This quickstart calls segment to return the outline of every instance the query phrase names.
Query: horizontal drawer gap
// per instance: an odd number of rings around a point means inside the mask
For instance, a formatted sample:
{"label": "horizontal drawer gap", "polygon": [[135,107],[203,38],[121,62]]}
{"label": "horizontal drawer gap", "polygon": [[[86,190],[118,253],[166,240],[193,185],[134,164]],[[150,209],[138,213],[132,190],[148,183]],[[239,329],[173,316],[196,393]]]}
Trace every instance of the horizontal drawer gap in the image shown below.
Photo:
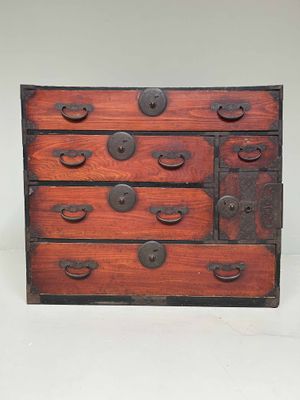
{"label": "horizontal drawer gap", "polygon": [[[39,242],[60,243],[114,243],[135,244],[144,243],[151,240],[156,240],[155,236],[154,238],[150,239],[103,239],[81,239],[43,238],[32,238],[31,243]],[[224,240],[217,240],[219,241],[211,240],[177,240],[163,240],[157,240],[162,243],[177,244],[211,244],[213,245],[226,244],[230,245],[235,244],[239,244],[243,245],[248,244],[255,245],[263,244],[261,245],[270,244],[275,244],[278,242],[275,240],[245,241],[231,240],[232,241]]]}
{"label": "horizontal drawer gap", "polygon": [[214,182],[204,184],[198,183],[180,183],[172,182],[174,183],[168,182],[139,182],[117,181],[92,181],[94,182],[88,181],[30,181],[28,185],[45,186],[114,186],[118,184],[126,184],[135,187],[167,187],[190,188],[214,188]]}
{"label": "horizontal drawer gap", "polygon": [[[258,136],[276,135],[276,131],[257,131],[253,130],[233,131],[228,130],[218,131],[158,131],[141,131],[129,130],[124,129],[124,130],[134,135],[147,136],[155,135],[160,136],[211,136],[234,135],[236,136],[245,135],[250,132],[252,136],[253,135]],[[80,135],[107,135],[116,132],[116,130],[103,130],[99,131],[93,130],[71,130],[73,129],[65,130],[54,129],[48,130],[41,130],[27,129],[27,135],[55,135],[65,134]]]}

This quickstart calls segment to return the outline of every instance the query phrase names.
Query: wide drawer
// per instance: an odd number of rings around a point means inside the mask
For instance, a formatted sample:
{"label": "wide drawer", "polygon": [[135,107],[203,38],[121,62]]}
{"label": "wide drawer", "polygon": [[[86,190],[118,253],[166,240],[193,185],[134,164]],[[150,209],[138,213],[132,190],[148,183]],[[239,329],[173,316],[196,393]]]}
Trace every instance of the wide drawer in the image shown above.
{"label": "wide drawer", "polygon": [[34,186],[30,188],[30,197],[29,208],[31,236],[46,238],[68,238],[121,239],[149,239],[154,237],[158,239],[196,240],[211,238],[213,227],[213,200],[209,193],[209,189],[136,187],[119,185],[114,187],[84,187]]}
{"label": "wide drawer", "polygon": [[[100,90],[82,89],[53,89],[23,87],[23,98],[26,99],[24,109],[28,128],[36,129],[91,130],[166,130],[176,131],[189,130],[225,131],[250,130],[278,130],[280,90],[235,90],[179,89],[165,89],[166,103],[165,109],[157,116],[145,115],[139,107],[139,101],[144,89],[104,89]],[[157,106],[154,95],[151,105],[154,111]]]}
{"label": "wide drawer", "polygon": [[245,169],[256,169],[261,168],[278,169],[280,165],[278,138],[277,136],[227,136],[222,138],[221,136],[219,150],[220,158],[220,167],[238,168]]}
{"label": "wide drawer", "polygon": [[[32,285],[36,293],[55,294],[98,294],[109,295],[208,296],[254,297],[266,296],[275,287],[275,258],[273,245],[202,245],[180,244],[163,244],[165,255],[165,261],[157,268],[145,267],[141,262],[141,249],[144,244],[40,243],[33,245],[31,255],[31,273]],[[154,254],[149,254],[150,259]]]}
{"label": "wide drawer", "polygon": [[30,136],[28,148],[28,163],[29,177],[34,180],[83,181],[124,181],[157,182],[210,182],[213,178],[214,148],[212,137],[187,136],[151,136],[135,135],[125,132],[118,132],[111,135],[44,135]]}

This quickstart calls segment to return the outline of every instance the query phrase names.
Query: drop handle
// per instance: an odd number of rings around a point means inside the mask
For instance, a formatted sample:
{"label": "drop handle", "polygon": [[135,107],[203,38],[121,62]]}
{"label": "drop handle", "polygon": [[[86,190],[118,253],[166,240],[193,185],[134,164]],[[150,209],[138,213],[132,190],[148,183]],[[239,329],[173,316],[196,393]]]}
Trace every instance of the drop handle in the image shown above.
{"label": "drop handle", "polygon": [[253,162],[261,158],[262,154],[265,149],[265,145],[246,145],[244,146],[240,146],[236,148],[237,154],[240,160],[247,162]]}
{"label": "drop handle", "polygon": [[[164,206],[157,206],[155,207],[150,207],[149,211],[154,214],[155,214],[157,221],[158,221],[163,224],[168,225],[173,225],[177,224],[182,221],[184,215],[188,213],[188,207],[182,206],[174,206],[170,207]],[[164,215],[170,216],[175,215],[175,217],[174,218],[164,217]]]}
{"label": "drop handle", "polygon": [[71,122],[79,122],[85,119],[88,115],[93,109],[93,106],[90,104],[76,104],[74,103],[70,104],[58,103],[55,105],[56,109],[60,111],[62,116],[67,120]]}
{"label": "drop handle", "polygon": [[68,222],[74,223],[79,222],[85,219],[88,213],[89,211],[90,213],[93,209],[92,205],[86,204],[80,205],[72,204],[68,204],[64,205],[58,204],[53,207],[53,211],[59,212],[61,218]]}
{"label": "drop handle", "polygon": [[225,102],[221,103],[213,103],[211,107],[212,110],[216,112],[220,119],[221,119],[228,122],[234,122],[240,120],[250,108],[250,104],[248,103],[230,103]]}
{"label": "drop handle", "polygon": [[79,261],[75,260],[60,260],[59,262],[59,266],[63,269],[66,276],[72,279],[81,280],[87,278],[91,275],[92,271],[99,267],[99,265],[96,261],[92,260]]}
{"label": "drop handle", "polygon": [[88,150],[74,150],[66,149],[68,150],[61,149],[63,150],[54,150],[53,154],[54,156],[59,158],[60,163],[64,166],[70,168],[75,168],[84,165],[88,158],[92,156],[92,152]]}
{"label": "drop handle", "polygon": [[[215,278],[223,282],[232,282],[236,280],[241,277],[242,271],[246,270],[246,266],[244,263],[228,264],[223,264],[211,263],[213,264],[209,264],[208,269],[213,272]],[[232,274],[228,274],[228,272],[232,272]]]}
{"label": "drop handle", "polygon": [[[165,169],[172,170],[178,169],[184,166],[184,165],[189,158],[191,158],[191,153],[188,151],[153,151],[152,156],[158,160],[158,164],[163,168]],[[169,162],[172,161],[173,159],[173,162]]]}

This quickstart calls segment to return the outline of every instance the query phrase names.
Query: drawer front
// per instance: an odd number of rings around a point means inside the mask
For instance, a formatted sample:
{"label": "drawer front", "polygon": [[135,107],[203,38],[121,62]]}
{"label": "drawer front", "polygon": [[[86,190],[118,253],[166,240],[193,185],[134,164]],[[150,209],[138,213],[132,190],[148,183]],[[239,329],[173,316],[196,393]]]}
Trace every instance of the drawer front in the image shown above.
{"label": "drawer front", "polygon": [[246,169],[269,168],[279,168],[279,157],[278,136],[227,136],[220,139],[220,167],[241,168]]}
{"label": "drawer front", "polygon": [[[210,90],[202,89],[185,90],[165,89],[166,103],[165,109],[157,116],[148,116],[140,109],[139,102],[143,93],[143,89],[97,90],[38,89],[26,91],[32,95],[27,98],[25,112],[29,128],[40,129],[85,130],[167,130],[175,131],[192,130],[223,131],[256,130],[278,130],[279,112],[279,90]],[[157,106],[154,99],[151,103],[153,110]]]}
{"label": "drawer front", "polygon": [[213,199],[204,189],[178,188],[124,187],[119,188],[113,187],[70,187],[40,186],[31,188],[30,203],[30,224],[32,237],[49,238],[133,239],[157,239],[198,240],[211,238],[213,227]]}
{"label": "drawer front", "polygon": [[68,181],[119,181],[162,182],[208,182],[213,180],[214,146],[213,138],[209,137],[183,136],[147,136],[115,133],[111,135],[43,135],[31,136],[31,142],[28,147],[28,167],[31,179],[45,181],[49,180]]}
{"label": "drawer front", "polygon": [[277,231],[281,228],[282,224],[281,218],[282,202],[282,184],[277,182],[278,177],[276,172],[253,172],[224,172],[220,174],[220,198],[217,206],[219,217],[219,238],[223,240],[237,240],[254,241],[262,239],[272,239],[276,238]]}
{"label": "drawer front", "polygon": [[48,294],[92,294],[115,295],[161,295],[253,297],[266,296],[275,286],[275,265],[274,246],[256,245],[210,245],[166,244],[162,245],[165,253],[164,262],[157,268],[145,267],[141,262],[141,249],[144,245],[136,244],[121,244],[45,243],[35,245],[31,255],[31,268],[32,284],[38,292]]}

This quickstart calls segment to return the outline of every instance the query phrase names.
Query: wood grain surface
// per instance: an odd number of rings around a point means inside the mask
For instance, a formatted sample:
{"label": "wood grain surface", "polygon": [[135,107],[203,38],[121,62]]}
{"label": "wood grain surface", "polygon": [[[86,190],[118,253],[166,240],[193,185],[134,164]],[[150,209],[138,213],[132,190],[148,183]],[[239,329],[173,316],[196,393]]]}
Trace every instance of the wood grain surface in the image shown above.
{"label": "wood grain surface", "polygon": [[[212,139],[192,136],[144,136],[134,135],[136,148],[135,152],[130,159],[120,161],[113,158],[108,151],[107,147],[108,135],[37,135],[28,147],[28,167],[31,177],[36,180],[87,181],[115,181],[168,182],[208,182],[212,180],[213,176],[214,148]],[[166,169],[159,165],[158,159],[153,157],[152,153],[156,151],[173,152],[190,152],[190,158],[186,159],[183,166],[177,169],[171,170]],[[58,150],[87,150],[92,152],[91,156],[87,158],[84,164],[76,168],[71,168],[62,164],[54,151]],[[79,157],[67,161],[70,163],[81,159]],[[179,162],[177,158],[166,162],[173,163]]]}
{"label": "wood grain surface", "polygon": [[[83,238],[106,239],[158,239],[197,240],[211,238],[213,226],[213,200],[203,189],[181,188],[166,188],[134,187],[138,199],[133,209],[127,212],[119,212],[110,207],[108,196],[112,187],[72,187],[41,186],[34,188],[30,197],[29,207],[31,234],[38,237],[47,238]],[[188,208],[188,213],[184,215],[181,221],[175,225],[166,225],[157,221],[155,214],[150,212],[148,208],[156,206],[183,206]],[[54,207],[58,205],[77,205],[88,204],[94,209],[88,213],[86,218],[79,222],[69,222],[64,220],[58,211],[54,211]],[[162,215],[166,218],[179,217],[178,214],[172,216]]]}
{"label": "wood grain surface", "polygon": [[[272,92],[260,90],[177,90],[169,89],[165,90],[168,100],[167,108],[160,116],[150,117],[142,113],[138,105],[138,100],[141,90],[134,89],[130,90],[98,90],[36,89],[35,94],[28,99],[25,107],[26,117],[30,122],[30,126],[37,129],[100,130],[152,130],[191,131],[195,130],[218,131],[265,130],[278,129],[279,109],[279,102],[272,96]],[[212,103],[250,103],[250,108],[241,119],[231,122],[222,120],[212,108]],[[90,104],[94,109],[88,114],[87,118],[79,122],[72,122],[64,118],[56,107],[56,103],[65,104]]]}
{"label": "wood grain surface", "polygon": [[[274,250],[274,246],[254,245],[210,245],[166,244],[167,257],[164,264],[156,269],[147,269],[139,262],[138,255],[139,244],[123,244],[41,243],[34,247],[31,256],[31,269],[32,283],[38,292],[50,294],[96,294],[119,295],[165,295],[255,297],[267,295],[275,285],[275,257],[270,248]],[[64,269],[59,266],[59,260],[95,260],[99,265],[98,269],[93,270],[90,276],[83,280],[75,280],[65,275]],[[222,282],[215,278],[212,271],[207,268],[210,263],[222,263],[227,264],[244,262],[247,266],[238,279],[232,282]]]}

